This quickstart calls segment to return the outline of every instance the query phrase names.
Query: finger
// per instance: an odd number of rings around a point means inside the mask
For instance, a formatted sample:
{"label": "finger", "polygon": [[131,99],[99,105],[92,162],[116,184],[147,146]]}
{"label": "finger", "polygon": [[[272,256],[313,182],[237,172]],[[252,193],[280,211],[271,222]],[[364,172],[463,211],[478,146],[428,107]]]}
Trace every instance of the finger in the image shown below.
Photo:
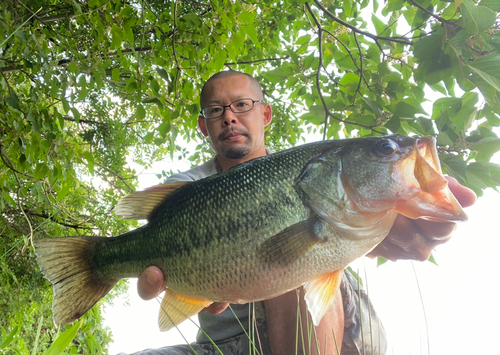
{"label": "finger", "polygon": [[451,222],[438,222],[423,220],[415,220],[414,222],[418,227],[424,236],[425,235],[429,240],[437,242],[437,244],[441,244],[449,240],[453,231],[455,230],[457,225]]}
{"label": "finger", "polygon": [[445,238],[435,240],[427,238],[425,231],[421,229],[416,221],[403,216],[399,215],[387,237],[383,241],[386,245],[386,252],[390,251],[394,253],[389,259],[391,260],[398,259],[410,259],[422,261],[427,260],[435,246],[444,242],[445,242]]}
{"label": "finger", "polygon": [[229,304],[230,303],[214,302],[209,306],[203,309],[202,311],[208,312],[215,315],[222,313],[224,310],[228,308]]}
{"label": "finger", "polygon": [[164,291],[165,287],[165,278],[162,271],[156,266],[151,266],[144,270],[141,274],[138,279],[137,288],[138,293],[141,298],[145,300],[149,300],[155,298],[160,292]]}
{"label": "finger", "polygon": [[406,259],[403,257],[399,257],[406,255],[406,252],[399,247],[385,240],[380,243],[371,251],[367,255],[368,257],[373,258],[378,257],[382,257],[394,262],[400,259]]}
{"label": "finger", "polygon": [[448,185],[451,191],[459,202],[462,207],[468,207],[472,205],[477,201],[477,197],[474,191],[462,185],[454,178],[449,176],[444,176],[448,181]]}

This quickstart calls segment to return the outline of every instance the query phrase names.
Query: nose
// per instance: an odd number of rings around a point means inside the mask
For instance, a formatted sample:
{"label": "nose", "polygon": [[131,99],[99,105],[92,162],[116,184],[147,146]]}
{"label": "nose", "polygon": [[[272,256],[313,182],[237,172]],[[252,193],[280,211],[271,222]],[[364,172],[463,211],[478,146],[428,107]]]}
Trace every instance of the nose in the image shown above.
{"label": "nose", "polygon": [[228,107],[224,107],[224,112],[222,117],[222,121],[225,126],[229,126],[232,124],[237,124],[238,121],[237,118],[236,114]]}

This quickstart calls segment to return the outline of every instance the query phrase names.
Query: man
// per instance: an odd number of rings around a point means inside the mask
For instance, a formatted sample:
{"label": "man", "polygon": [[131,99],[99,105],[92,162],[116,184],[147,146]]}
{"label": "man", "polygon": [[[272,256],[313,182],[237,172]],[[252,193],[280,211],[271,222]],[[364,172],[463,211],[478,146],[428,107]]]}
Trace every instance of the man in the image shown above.
{"label": "man", "polygon": [[[171,176],[166,182],[197,180],[230,168],[243,162],[269,154],[264,145],[264,128],[272,121],[272,107],[265,103],[261,87],[252,76],[234,71],[226,71],[214,75],[206,83],[202,91],[200,101],[202,113],[198,120],[199,127],[204,136],[209,138],[216,156],[208,162],[186,172]],[[364,346],[367,353],[371,353],[370,336],[361,336],[360,312],[369,312],[370,306],[366,295],[358,292],[356,282],[345,272],[343,282],[334,303],[315,330],[318,344],[313,340],[310,349],[312,355],[319,349],[326,354],[362,354]],[[255,322],[257,326],[256,348],[264,354],[287,355],[296,353],[297,296],[299,301],[304,326],[302,331],[307,334],[305,306],[303,299],[303,290],[299,289],[270,300],[255,303]],[[404,259],[426,260],[435,246],[448,240],[455,224],[410,220],[399,215],[393,228],[385,240],[371,252],[369,256],[383,256],[391,260]],[[248,339],[226,303],[215,303],[199,314],[201,326],[217,344],[224,354],[248,354]],[[145,299],[151,299],[164,289],[166,282],[162,273],[157,267],[151,266],[142,273],[138,282],[138,294]],[[373,345],[377,354],[385,353],[385,335],[376,315],[372,312],[372,329],[364,330],[377,334]],[[472,205],[476,199],[473,192],[450,179],[450,187],[463,206]],[[205,335],[200,333],[197,338],[197,344],[193,345],[198,354],[217,354],[218,352]],[[148,353],[160,354],[192,354],[189,346],[166,347]],[[233,310],[239,318],[248,319],[248,305],[232,305]],[[302,347],[302,337],[299,336],[299,354]],[[307,354],[308,342],[304,340]],[[356,298],[361,294],[361,300]]]}

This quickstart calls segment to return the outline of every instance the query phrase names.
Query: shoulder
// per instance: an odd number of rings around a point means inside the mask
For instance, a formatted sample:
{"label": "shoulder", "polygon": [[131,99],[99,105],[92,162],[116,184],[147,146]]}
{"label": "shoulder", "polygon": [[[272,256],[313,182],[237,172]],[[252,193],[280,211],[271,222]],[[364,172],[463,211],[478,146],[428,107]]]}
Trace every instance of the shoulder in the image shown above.
{"label": "shoulder", "polygon": [[217,166],[215,158],[213,158],[208,161],[196,167],[181,173],[171,175],[165,182],[167,183],[185,181],[194,181],[202,179],[217,173]]}

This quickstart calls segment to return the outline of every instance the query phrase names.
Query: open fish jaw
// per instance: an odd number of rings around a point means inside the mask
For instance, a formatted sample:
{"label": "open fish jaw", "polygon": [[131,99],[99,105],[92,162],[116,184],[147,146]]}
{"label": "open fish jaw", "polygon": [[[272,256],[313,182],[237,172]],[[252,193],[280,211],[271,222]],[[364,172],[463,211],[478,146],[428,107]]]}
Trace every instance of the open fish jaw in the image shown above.
{"label": "open fish jaw", "polygon": [[431,136],[420,138],[416,138],[414,148],[412,154],[406,159],[396,166],[393,172],[393,179],[400,182],[404,188],[401,192],[401,200],[397,201],[395,210],[404,215],[410,218],[417,219],[415,218],[437,221],[463,221],[467,220],[467,216],[458,202],[448,187],[447,181],[442,174],[441,168],[436,148],[436,142],[435,138]]}

